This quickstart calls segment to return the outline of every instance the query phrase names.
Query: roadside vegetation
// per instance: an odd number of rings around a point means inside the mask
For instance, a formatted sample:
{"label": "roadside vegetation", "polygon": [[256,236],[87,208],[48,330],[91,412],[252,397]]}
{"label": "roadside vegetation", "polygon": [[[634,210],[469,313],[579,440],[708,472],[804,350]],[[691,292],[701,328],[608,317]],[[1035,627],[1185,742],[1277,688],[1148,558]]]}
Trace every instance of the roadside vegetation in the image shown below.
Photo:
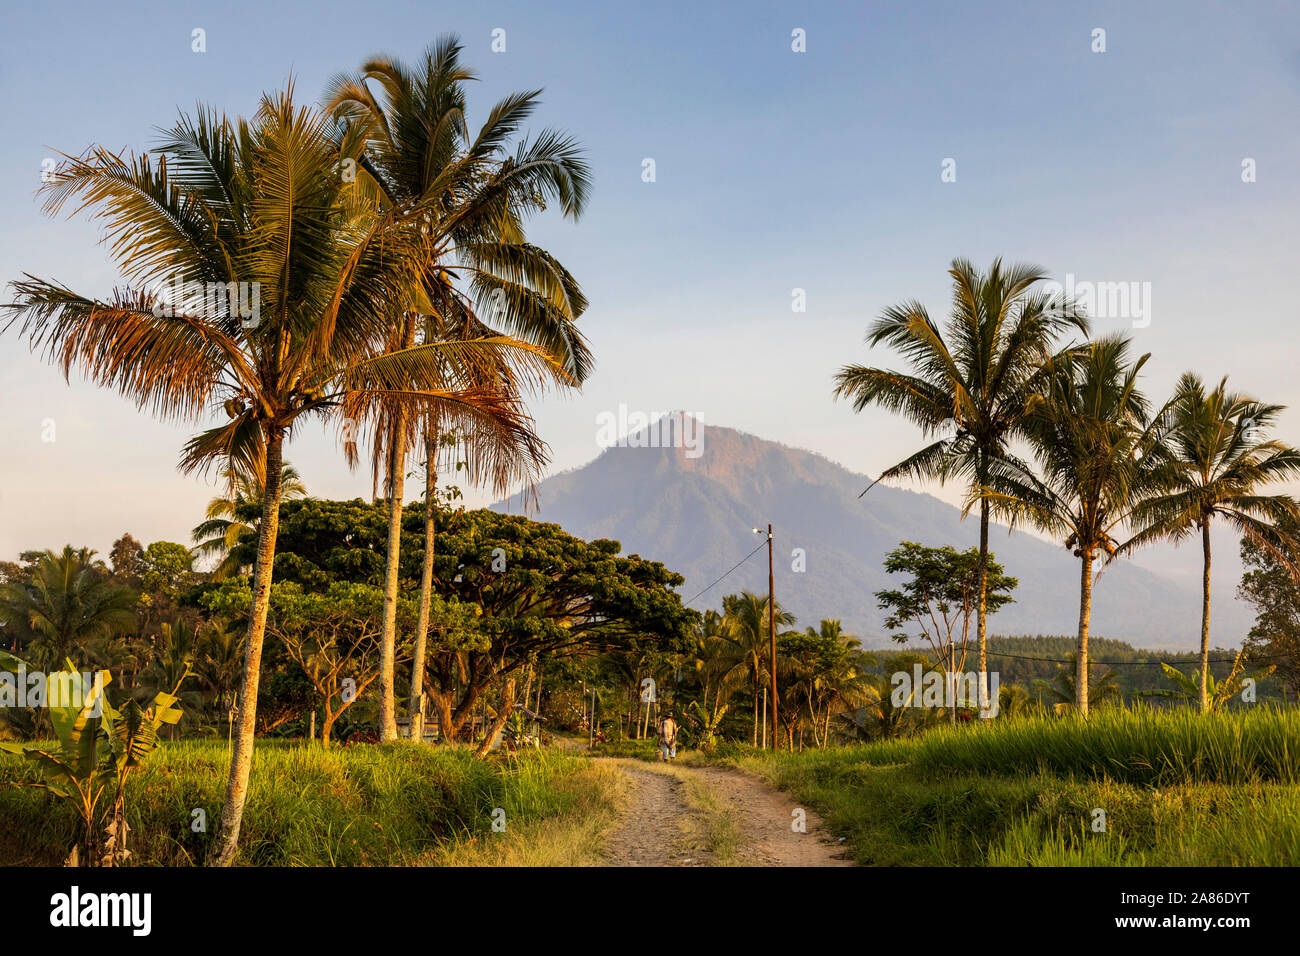
{"label": "roadside vegetation", "polygon": [[712,759],[756,773],[816,809],[832,832],[844,836],[856,862],[865,865],[1133,865],[1148,866],[1295,865],[1300,856],[1300,713],[1274,710],[1221,714],[1129,712],[1111,708],[1087,719],[1043,718],[991,722],[989,726],[937,728],[916,739],[790,753],[729,748]]}
{"label": "roadside vegetation", "polygon": [[[553,752],[524,752],[509,758],[478,760],[468,747],[431,748],[405,744],[325,748],[286,741],[265,741],[258,744],[237,866],[544,865],[590,861],[602,829],[613,817],[618,798],[617,774],[607,765]],[[225,742],[177,741],[160,748],[127,783],[128,865],[187,866],[201,863],[213,840],[230,752]],[[24,761],[0,760],[0,860],[12,865],[61,865],[76,839],[78,822],[72,808],[45,791],[4,785],[36,782],[38,773]],[[494,810],[503,809],[504,830],[493,830]]]}

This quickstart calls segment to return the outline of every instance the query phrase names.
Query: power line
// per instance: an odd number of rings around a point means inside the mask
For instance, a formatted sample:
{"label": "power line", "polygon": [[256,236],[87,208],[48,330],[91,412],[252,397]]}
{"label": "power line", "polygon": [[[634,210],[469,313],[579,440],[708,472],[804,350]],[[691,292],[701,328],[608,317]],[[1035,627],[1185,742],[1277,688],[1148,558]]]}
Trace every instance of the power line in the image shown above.
{"label": "power line", "polygon": [[[1171,665],[1192,664],[1201,664],[1200,658],[1185,661],[1175,660],[1164,660],[1110,661],[1090,659],[1089,663],[1108,666],[1150,666],[1166,663]],[[999,657],[1017,660],[1063,664],[1074,664],[1077,662],[1067,659],[1059,659],[1023,656],[991,650],[986,653],[989,658]],[[1248,658],[1254,661],[1285,660],[1286,656],[1277,655]],[[1231,659],[1209,659],[1208,664],[1236,664],[1236,658]]]}
{"label": "power line", "polygon": [[757,547],[721,576],[705,588],[696,594],[684,603],[688,605],[718,584],[729,575],[740,567],[768,543],[764,539]]}

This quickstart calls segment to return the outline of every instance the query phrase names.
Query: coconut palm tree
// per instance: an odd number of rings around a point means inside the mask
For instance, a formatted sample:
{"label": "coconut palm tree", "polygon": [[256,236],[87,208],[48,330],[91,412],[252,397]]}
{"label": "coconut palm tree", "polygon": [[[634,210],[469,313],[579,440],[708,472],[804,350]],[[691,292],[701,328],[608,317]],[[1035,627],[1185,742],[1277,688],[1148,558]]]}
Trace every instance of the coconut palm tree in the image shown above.
{"label": "coconut palm tree", "polygon": [[1014,521],[1024,519],[1046,533],[1059,536],[1080,560],[1080,602],[1074,703],[1083,716],[1088,712],[1088,648],[1094,561],[1115,556],[1121,544],[1121,535],[1161,465],[1170,416],[1167,406],[1154,416],[1136,381],[1149,353],[1130,361],[1131,341],[1121,336],[1108,336],[1049,362],[1043,390],[1031,404],[1023,426],[1040,473],[1036,474],[1024,463],[1006,457],[994,461],[981,497]]}
{"label": "coconut palm tree", "polygon": [[705,709],[710,719],[714,720],[723,711],[733,695],[744,684],[745,658],[737,643],[728,637],[723,617],[710,608],[704,614],[693,635],[694,644],[688,659],[697,676]]}
{"label": "coconut palm tree", "polygon": [[1135,535],[1120,551],[1130,550],[1158,539],[1178,541],[1200,531],[1203,555],[1203,578],[1199,704],[1202,713],[1210,711],[1212,697],[1209,670],[1211,577],[1211,521],[1217,516],[1254,543],[1270,552],[1295,574],[1300,573],[1294,556],[1300,543],[1283,529],[1300,518],[1300,506],[1287,494],[1262,494],[1263,485],[1300,477],[1300,451],[1264,436],[1284,407],[1263,403],[1244,395],[1228,391],[1226,378],[1208,392],[1200,377],[1190,371],[1180,378],[1172,403],[1172,430],[1168,445],[1169,467],[1163,474],[1160,491],[1139,505],[1134,514]]}
{"label": "coconut palm tree", "polygon": [[1072,330],[1087,334],[1088,322],[1073,304],[1033,290],[1036,283],[1049,277],[1039,266],[1017,264],[1006,266],[997,258],[984,274],[963,258],[951,263],[953,306],[944,331],[939,328],[923,305],[914,300],[887,309],[866,332],[868,346],[890,345],[908,361],[910,372],[855,365],[844,366],[835,377],[834,397],[851,400],[856,413],[876,404],[919,425],[927,445],[881,473],[877,481],[896,478],[963,482],[975,493],[968,508],[978,504],[980,515],[977,613],[976,617],[981,700],[988,700],[986,604],[990,502],[978,491],[986,486],[992,461],[1007,453],[1010,441],[1019,433],[1041,367],[1056,348],[1060,337]]}
{"label": "coconut palm tree", "polygon": [[93,655],[92,643],[101,638],[122,633],[134,625],[137,594],[112,582],[103,563],[94,560],[95,551],[86,548],[74,549],[68,544],[60,553],[48,550],[41,553],[28,581],[0,584],[0,620],[7,634],[17,638],[27,659],[37,668],[46,669],[58,666],[72,654]]}
{"label": "coconut palm tree", "polygon": [[[723,629],[736,648],[750,674],[754,720],[753,745],[759,745],[758,728],[760,708],[760,693],[770,672],[766,669],[770,666],[769,598],[745,590],[739,595],[728,595],[723,601]],[[778,601],[774,610],[773,619],[776,625],[793,625],[796,619],[793,614],[782,609]]]}
{"label": "coconut palm tree", "polygon": [[[366,142],[360,175],[371,178],[389,204],[420,202],[428,208],[427,228],[439,268],[426,290],[433,308],[426,315],[404,312],[393,325],[387,349],[409,348],[420,334],[424,342],[508,332],[546,349],[558,361],[555,382],[578,386],[590,371],[592,357],[573,323],[587,306],[575,280],[551,255],[525,241],[526,218],[554,198],[565,216],[577,219],[585,204],[590,174],[576,142],[552,129],[513,145],[523,123],[536,108],[540,91],[513,94],[496,104],[476,135],[469,134],[464,86],[475,74],[460,63],[461,44],[447,35],[430,46],[414,68],[387,56],[370,59],[357,74],[336,76],[326,94],[326,105],[344,126],[360,130]],[[411,713],[419,711],[432,582],[434,493],[442,425],[434,415],[415,422],[401,406],[375,414],[372,466],[387,473],[386,488],[390,514],[385,583],[387,597],[381,648],[381,738],[396,737],[393,656],[405,461],[409,449],[421,441],[425,447],[425,554],[411,684]],[[486,478],[503,493],[513,481],[530,478],[529,459],[496,454],[486,471],[475,468],[481,444],[500,441],[497,436],[464,431],[459,438],[467,452],[471,482]],[[484,382],[485,387],[506,388],[513,383],[509,378]],[[495,329],[478,320],[487,312]]]}
{"label": "coconut palm tree", "polygon": [[[257,533],[258,527],[255,515],[260,515],[265,489],[264,467],[248,473],[230,467],[224,476],[228,484],[226,495],[212,498],[205,511],[205,520],[193,529],[192,539],[196,544],[195,552],[201,556],[221,558],[213,572],[213,579],[219,580],[247,571],[231,553],[240,540]],[[282,466],[281,485],[281,501],[289,501],[307,497],[307,492],[296,469],[287,463]]]}
{"label": "coconut palm tree", "polygon": [[230,120],[207,109],[182,117],[153,155],[117,155],[99,146],[64,161],[45,186],[47,212],[56,213],[73,197],[100,220],[129,287],[102,301],[30,275],[12,284],[16,297],[5,309],[9,322],[68,373],[74,366],[94,382],[117,390],[161,417],[203,423],[217,409],[228,419],[195,435],[184,448],[180,466],[187,472],[213,465],[248,468],[263,460],[266,477],[231,764],[213,863],[229,866],[235,854],[251,766],[257,697],[282,490],[283,444],[303,417],[359,414],[378,400],[475,424],[487,422],[513,434],[527,454],[541,461],[545,453],[516,402],[474,386],[475,365],[496,364],[500,350],[512,350],[536,375],[553,362],[527,343],[499,340],[430,344],[380,355],[375,344],[388,338],[393,313],[429,306],[424,291],[434,259],[420,204],[380,208],[374,189],[339,174],[341,166],[361,156],[363,140],[314,111],[295,106],[291,88],[264,98],[254,119]]}
{"label": "coconut palm tree", "polygon": [[[1073,706],[1078,698],[1078,662],[1077,653],[1069,653],[1065,663],[1050,680],[1037,680],[1034,685],[1049,697],[1055,705],[1063,707]],[[1090,706],[1112,701],[1117,704],[1122,702],[1122,693],[1118,681],[1118,674],[1113,668],[1091,663],[1090,668],[1105,667],[1099,674],[1091,675],[1087,682],[1087,694]]]}

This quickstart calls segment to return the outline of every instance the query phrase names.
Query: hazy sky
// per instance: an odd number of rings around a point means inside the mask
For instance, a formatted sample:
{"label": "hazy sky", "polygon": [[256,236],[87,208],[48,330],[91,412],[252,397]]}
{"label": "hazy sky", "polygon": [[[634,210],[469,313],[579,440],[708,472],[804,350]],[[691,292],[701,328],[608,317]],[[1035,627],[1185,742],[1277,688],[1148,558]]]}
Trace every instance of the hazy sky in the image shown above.
{"label": "hazy sky", "polygon": [[[910,3],[525,3],[223,3],[4,5],[0,78],[7,133],[0,141],[0,281],[29,272],[102,296],[118,279],[87,220],[46,219],[34,195],[44,159],[92,144],[146,150],[180,110],[203,100],[231,113],[253,113],[260,93],[295,79],[300,100],[316,100],[330,75],[380,51],[412,59],[439,33],[457,32],[483,81],[470,90],[471,127],[507,91],[544,86],[544,106],[534,126],[562,126],[586,143],[596,180],[589,214],[578,224],[543,216],[531,232],[578,276],[593,303],[583,322],[599,364],[584,393],[534,406],[557,471],[594,457],[600,412],[683,408],[723,424],[819,452],[862,472],[876,472],[915,448],[916,432],[881,412],[856,415],[830,398],[832,373],[846,361],[892,362],[861,345],[865,325],[886,306],[915,296],[943,316],[950,258],[1029,260],[1081,281],[1150,283],[1149,315],[1131,329],[1140,350],[1154,353],[1145,383],[1160,398],[1187,367],[1292,406],[1300,404],[1294,357],[1297,197],[1300,192],[1300,14],[1288,3]],[[0,556],[72,542],[105,551],[117,535],[186,540],[214,486],[175,472],[179,448],[193,428],[158,424],[115,395],[62,377],[12,332],[0,337]],[[333,440],[314,424],[296,435],[287,453],[314,495],[368,496],[370,476],[346,470]],[[1300,442],[1300,414],[1283,417],[1282,436]],[[191,51],[193,29],[206,31],[206,53]],[[806,31],[806,53],[792,52],[792,30]],[[490,50],[495,28],[505,30],[506,52]],[[806,312],[792,311],[794,289],[805,290]],[[1243,160],[1254,160],[1256,182],[1243,183]],[[642,181],[644,159],[655,160],[655,182]],[[940,179],[946,159],[955,160],[955,182]],[[1093,52],[1097,28],[1105,31],[1105,52]]]}

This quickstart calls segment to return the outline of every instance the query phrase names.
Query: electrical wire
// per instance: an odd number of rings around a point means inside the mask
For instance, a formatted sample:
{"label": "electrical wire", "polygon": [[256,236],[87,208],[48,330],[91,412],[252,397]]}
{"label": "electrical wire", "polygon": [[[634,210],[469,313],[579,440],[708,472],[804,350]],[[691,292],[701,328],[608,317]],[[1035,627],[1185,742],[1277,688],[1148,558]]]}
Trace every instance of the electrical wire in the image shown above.
{"label": "electrical wire", "polygon": [[767,544],[766,539],[739,562],[717,579],[705,588],[683,603],[688,605],[710,590],[714,587],[729,575],[740,567]]}

